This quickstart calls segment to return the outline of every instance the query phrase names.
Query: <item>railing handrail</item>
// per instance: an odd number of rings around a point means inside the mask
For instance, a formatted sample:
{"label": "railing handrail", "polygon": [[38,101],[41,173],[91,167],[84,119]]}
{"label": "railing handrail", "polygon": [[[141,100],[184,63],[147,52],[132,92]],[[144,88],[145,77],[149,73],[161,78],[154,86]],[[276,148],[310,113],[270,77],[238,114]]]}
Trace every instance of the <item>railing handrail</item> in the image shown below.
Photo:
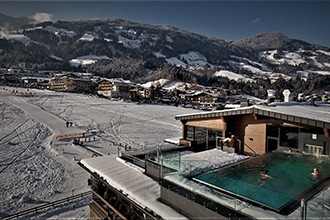
{"label": "railing handrail", "polygon": [[65,202],[69,202],[70,200],[74,200],[78,198],[84,197],[90,195],[92,195],[92,191],[89,191],[75,195],[69,197],[48,203],[49,204],[42,205],[29,209],[6,216],[0,219],[8,219],[17,218],[21,216],[30,214],[47,208],[52,207],[54,208],[55,205],[57,205],[61,204]]}
{"label": "railing handrail", "polygon": [[109,203],[106,200],[93,190],[92,192],[94,196],[95,196],[99,199],[117,215],[123,220],[127,220],[127,218],[123,216],[123,214],[121,213]]}
{"label": "railing handrail", "polygon": [[252,157],[256,156],[257,154],[248,144],[244,143],[244,146],[248,147],[253,153]]}
{"label": "railing handrail", "polygon": [[134,156],[126,153],[122,152],[122,156],[127,158],[131,160],[131,162],[143,168],[145,167],[145,161]]}

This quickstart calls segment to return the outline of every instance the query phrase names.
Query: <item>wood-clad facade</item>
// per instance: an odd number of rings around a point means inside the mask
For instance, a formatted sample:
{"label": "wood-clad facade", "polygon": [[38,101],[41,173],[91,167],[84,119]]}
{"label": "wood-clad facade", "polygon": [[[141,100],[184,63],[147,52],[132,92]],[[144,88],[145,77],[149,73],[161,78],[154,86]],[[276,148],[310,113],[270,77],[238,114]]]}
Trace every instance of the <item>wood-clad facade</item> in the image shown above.
{"label": "wood-clad facade", "polygon": [[[219,147],[219,139],[225,140],[234,135],[237,139],[234,152],[239,153],[244,153],[263,154],[281,148],[291,148],[297,151],[315,154],[322,154],[329,155],[330,143],[329,134],[330,124],[328,119],[309,118],[291,114],[287,114],[282,111],[277,112],[263,107],[250,106],[249,107],[227,110],[215,111],[207,113],[201,113],[177,116],[176,119],[181,121],[182,125],[182,137],[179,144],[186,146],[190,146],[192,150],[199,151]],[[308,106],[308,111],[318,109]]]}
{"label": "wood-clad facade", "polygon": [[118,98],[123,99],[125,100],[129,98],[130,94],[130,84],[122,80],[104,79],[99,82],[98,81],[98,86],[97,91],[98,95],[105,96],[103,97],[110,98]]}

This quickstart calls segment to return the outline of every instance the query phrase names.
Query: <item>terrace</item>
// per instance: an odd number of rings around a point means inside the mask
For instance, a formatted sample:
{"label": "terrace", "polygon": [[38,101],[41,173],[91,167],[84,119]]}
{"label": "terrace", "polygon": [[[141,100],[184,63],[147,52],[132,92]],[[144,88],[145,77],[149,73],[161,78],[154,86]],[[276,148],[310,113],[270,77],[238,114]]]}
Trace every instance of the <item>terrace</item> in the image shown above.
{"label": "terrace", "polygon": [[[138,158],[139,162],[144,161],[145,167],[143,168],[118,157],[110,156],[86,159],[81,160],[81,165],[91,173],[98,176],[104,182],[111,186],[115,192],[121,194],[130,201],[145,210],[151,210],[155,214],[165,219],[172,218],[238,218],[261,219],[272,217],[276,219],[303,219],[317,216],[321,218],[328,215],[328,210],[316,211],[312,208],[321,201],[322,205],[327,203],[329,173],[325,173],[324,178],[315,185],[311,185],[289,198],[282,207],[271,207],[267,202],[263,203],[254,198],[249,198],[245,195],[238,196],[238,191],[227,192],[230,191],[223,186],[219,186],[209,181],[201,180],[204,175],[217,175],[221,173],[226,173],[226,178],[240,170],[244,173],[251,170],[244,166],[258,165],[262,167],[259,162],[263,160],[263,157],[252,158],[234,153],[229,153],[216,149],[195,153],[184,150],[174,151],[162,151],[160,146],[153,148],[158,156],[153,160]],[[240,184],[245,184],[245,180],[239,181],[235,179],[231,181],[233,189],[239,189]],[[324,173],[329,164],[328,159],[324,158]],[[151,150],[143,152],[144,158],[149,158]],[[251,172],[254,176],[257,171]],[[136,154],[132,157],[139,158]],[[278,191],[274,193],[281,194]]]}

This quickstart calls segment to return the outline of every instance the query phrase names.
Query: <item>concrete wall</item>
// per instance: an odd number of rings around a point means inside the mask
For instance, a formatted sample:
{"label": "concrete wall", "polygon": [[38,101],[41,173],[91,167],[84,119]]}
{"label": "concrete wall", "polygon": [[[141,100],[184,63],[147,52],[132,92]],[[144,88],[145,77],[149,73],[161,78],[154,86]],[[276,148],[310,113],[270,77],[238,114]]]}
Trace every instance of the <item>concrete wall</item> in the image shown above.
{"label": "concrete wall", "polygon": [[205,207],[198,204],[186,198],[175,193],[170,190],[163,187],[161,187],[161,199],[166,203],[171,204],[171,206],[191,219],[228,219],[228,218],[210,210]]}
{"label": "concrete wall", "polygon": [[150,176],[158,180],[160,177],[160,168],[159,164],[157,164],[147,160],[146,163],[146,167],[145,171],[146,175]]}

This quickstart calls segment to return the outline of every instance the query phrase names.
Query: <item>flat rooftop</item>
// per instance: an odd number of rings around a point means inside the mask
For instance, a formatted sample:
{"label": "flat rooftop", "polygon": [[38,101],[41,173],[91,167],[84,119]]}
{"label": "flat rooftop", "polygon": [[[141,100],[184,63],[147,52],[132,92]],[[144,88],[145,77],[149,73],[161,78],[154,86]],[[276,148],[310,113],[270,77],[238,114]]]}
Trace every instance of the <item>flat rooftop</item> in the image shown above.
{"label": "flat rooftop", "polygon": [[[113,155],[100,157],[84,159],[80,161],[82,165],[93,173],[94,172],[105,179],[110,185],[123,192],[130,199],[137,203],[142,207],[147,207],[165,219],[188,219],[175,210],[159,201],[160,193],[160,186],[157,181],[144,174],[144,169],[138,167]],[[301,215],[299,207],[287,216],[279,214],[273,211],[263,209],[257,206],[242,201],[236,200],[233,204],[233,199],[229,199],[225,197],[222,198],[207,190],[207,186],[203,186],[192,180],[185,178],[183,173],[187,171],[184,170],[172,173],[164,177],[165,179],[183,187],[193,190],[196,193],[201,193],[209,198],[216,197],[215,199],[223,204],[230,206],[235,210],[239,210],[240,212],[258,219],[272,218],[275,219],[299,219]],[[197,153],[190,153],[182,155],[181,160],[184,163],[189,164],[205,171],[225,166],[234,162],[246,159],[246,156],[221,151],[216,149],[206,151]],[[330,188],[328,187],[323,191],[327,196],[330,192]],[[321,196],[317,196],[311,200],[319,201]],[[320,204],[321,209],[324,204]]]}

